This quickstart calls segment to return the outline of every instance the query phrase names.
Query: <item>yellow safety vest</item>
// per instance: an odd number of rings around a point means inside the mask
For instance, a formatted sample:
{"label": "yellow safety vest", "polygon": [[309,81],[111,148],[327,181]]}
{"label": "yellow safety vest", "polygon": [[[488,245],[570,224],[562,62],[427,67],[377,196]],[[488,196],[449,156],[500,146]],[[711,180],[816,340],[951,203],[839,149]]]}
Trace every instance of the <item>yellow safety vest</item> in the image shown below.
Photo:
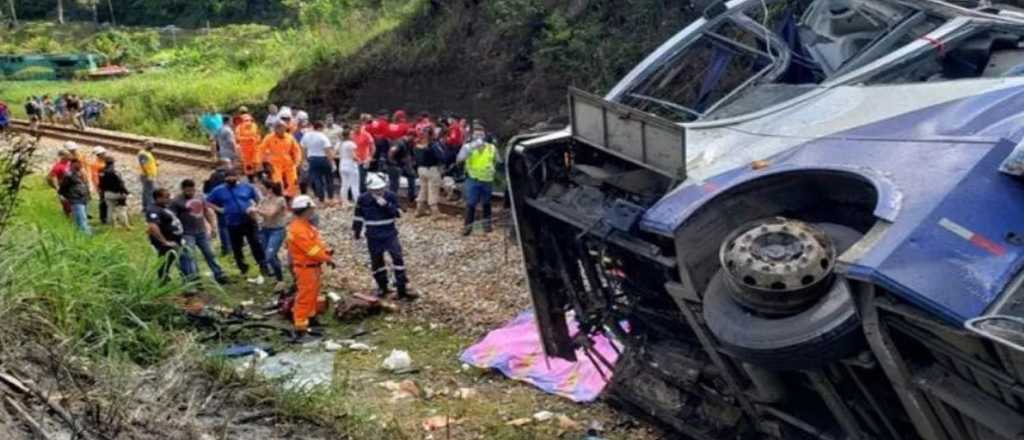
{"label": "yellow safety vest", "polygon": [[483,182],[493,182],[495,175],[495,170],[496,148],[493,144],[488,143],[479,148],[470,152],[466,161],[466,172],[472,179]]}
{"label": "yellow safety vest", "polygon": [[158,169],[155,157],[149,151],[143,150],[138,153],[141,175],[152,178],[158,175]]}

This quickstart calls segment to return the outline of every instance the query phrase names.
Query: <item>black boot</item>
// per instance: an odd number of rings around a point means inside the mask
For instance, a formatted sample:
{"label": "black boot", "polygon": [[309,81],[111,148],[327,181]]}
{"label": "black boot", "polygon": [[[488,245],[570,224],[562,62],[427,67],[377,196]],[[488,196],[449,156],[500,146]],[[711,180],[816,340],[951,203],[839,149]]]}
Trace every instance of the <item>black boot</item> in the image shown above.
{"label": "black boot", "polygon": [[390,294],[388,278],[386,272],[382,272],[374,275],[375,280],[378,287],[377,289],[376,296],[381,299],[385,298]]}
{"label": "black boot", "polygon": [[399,300],[411,302],[419,298],[419,295],[413,291],[409,291],[405,285],[401,285],[397,287],[397,295]]}

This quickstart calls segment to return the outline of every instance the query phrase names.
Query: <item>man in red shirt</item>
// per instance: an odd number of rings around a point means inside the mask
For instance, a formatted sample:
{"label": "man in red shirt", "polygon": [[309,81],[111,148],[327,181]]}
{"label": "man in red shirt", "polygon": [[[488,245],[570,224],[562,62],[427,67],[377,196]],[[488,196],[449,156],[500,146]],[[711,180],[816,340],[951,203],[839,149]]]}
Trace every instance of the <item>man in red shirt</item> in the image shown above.
{"label": "man in red shirt", "polygon": [[391,122],[388,126],[386,136],[388,138],[389,142],[393,144],[407,135],[412,134],[413,127],[408,121],[404,110],[399,110],[394,113],[394,116]]}
{"label": "man in red shirt", "polygon": [[354,158],[358,165],[359,169],[360,191],[361,193],[366,191],[366,176],[370,169],[375,153],[375,138],[371,133],[370,127],[374,121],[370,114],[363,114],[360,118],[360,124],[353,133],[352,138],[356,145],[356,149],[354,153]]}
{"label": "man in red shirt", "polygon": [[[61,149],[58,153],[58,160],[52,166],[48,174],[47,179],[48,184],[54,189],[58,189],[62,180],[70,173],[70,168],[71,158],[73,157],[72,153],[65,149]],[[59,197],[64,214],[69,217],[71,216],[71,205],[63,197]]]}
{"label": "man in red shirt", "polygon": [[370,171],[377,171],[382,170],[386,162],[386,155],[390,148],[390,143],[387,136],[390,123],[387,110],[382,110],[378,112],[376,119],[369,124],[368,129],[369,134],[374,138],[375,146],[375,153],[371,162],[370,167]]}

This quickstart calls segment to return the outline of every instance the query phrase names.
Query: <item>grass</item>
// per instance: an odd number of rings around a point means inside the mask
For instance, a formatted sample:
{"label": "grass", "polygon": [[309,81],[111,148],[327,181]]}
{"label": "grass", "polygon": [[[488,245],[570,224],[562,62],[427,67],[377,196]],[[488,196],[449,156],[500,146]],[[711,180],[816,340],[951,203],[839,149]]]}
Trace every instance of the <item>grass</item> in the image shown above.
{"label": "grass", "polygon": [[395,28],[424,4],[425,0],[391,0],[382,2],[379,9],[337,9],[326,16],[310,16],[297,28],[278,29],[262,25],[231,25],[205,32],[186,31],[172,43],[170,36],[145,28],[96,29],[90,24],[65,25],[58,33],[49,23],[32,23],[14,32],[0,30],[0,52],[65,52],[88,51],[102,53],[112,60],[147,69],[127,78],[95,82],[71,81],[0,81],[0,99],[9,103],[16,117],[24,117],[23,105],[27,97],[70,93],[103,100],[114,105],[101,120],[102,127],[148,135],[206,144],[208,138],[199,128],[197,117],[204,112],[233,112],[240,104],[259,109],[267,101],[269,92],[288,73],[351,55],[370,40]]}
{"label": "grass", "polygon": [[[310,392],[290,392],[268,387],[258,378],[238,374],[231,363],[206,358],[200,365],[224,383],[239,383],[267,399],[285,416],[313,421],[354,438],[371,440],[424,438],[423,420],[442,415],[460,421],[448,431],[433,432],[433,438],[541,439],[579,436],[579,432],[564,433],[556,421],[509,427],[509,420],[528,418],[541,409],[566,415],[584,426],[594,420],[611,427],[607,411],[572,403],[492,373],[463,367],[457,356],[475,341],[420,318],[385,315],[353,323],[326,318],[328,338],[347,339],[360,327],[370,332],[358,339],[376,348],[371,352],[338,352],[335,357],[333,384]],[[4,237],[4,258],[0,258],[0,281],[11,288],[0,290],[0,319],[17,306],[31,309],[51,323],[57,338],[75,346],[81,354],[115,365],[128,361],[145,365],[164,359],[179,341],[190,339],[175,301],[182,284],[161,285],[156,276],[157,260],[139,221],[129,230],[113,230],[98,225],[92,238],[81,235],[63,216],[51,189],[37,175],[28,180],[11,230]],[[272,298],[268,287],[257,289],[240,282],[226,291],[207,290],[227,307],[254,298],[258,305]],[[393,350],[408,351],[419,374],[395,375],[381,369],[382,360]],[[393,392],[382,387],[382,382],[413,380],[425,396],[417,399],[392,400]],[[461,388],[474,389],[478,396],[462,400],[454,393]],[[279,348],[294,350],[275,335],[267,340]],[[257,342],[263,335],[249,335]],[[230,272],[234,265],[223,261]],[[618,433],[605,436],[610,439],[617,438]]]}
{"label": "grass", "polygon": [[169,299],[181,286],[162,285],[157,278],[155,255],[143,244],[139,230],[102,233],[92,237],[81,235],[63,216],[52,190],[39,177],[30,179],[22,194],[22,202],[3,241],[4,258],[0,262],[4,289],[0,290],[0,302],[29,308],[48,318],[59,338],[81,346],[83,353],[104,357],[128,359],[145,364],[161,358],[168,344],[163,332],[170,328],[178,315]]}

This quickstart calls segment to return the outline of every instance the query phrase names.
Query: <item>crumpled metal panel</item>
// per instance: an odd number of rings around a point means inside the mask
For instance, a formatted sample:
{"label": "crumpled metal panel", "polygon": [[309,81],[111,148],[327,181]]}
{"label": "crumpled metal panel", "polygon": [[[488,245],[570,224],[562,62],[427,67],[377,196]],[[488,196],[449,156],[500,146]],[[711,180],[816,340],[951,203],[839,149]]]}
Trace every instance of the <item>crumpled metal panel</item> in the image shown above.
{"label": "crumpled metal panel", "polygon": [[696,210],[734,186],[772,173],[808,169],[844,170],[862,175],[880,189],[880,200],[875,215],[892,223],[883,237],[850,266],[850,276],[873,281],[955,324],[980,315],[1001,294],[1009,280],[1024,264],[1024,249],[1009,244],[1002,238],[1009,232],[1020,231],[1024,214],[1024,183],[998,172],[999,164],[1024,134],[1024,87],[1012,87],[925,108],[813,141],[769,158],[767,169],[737,168],[673,192],[646,212],[640,227],[648,232],[672,235]]}

